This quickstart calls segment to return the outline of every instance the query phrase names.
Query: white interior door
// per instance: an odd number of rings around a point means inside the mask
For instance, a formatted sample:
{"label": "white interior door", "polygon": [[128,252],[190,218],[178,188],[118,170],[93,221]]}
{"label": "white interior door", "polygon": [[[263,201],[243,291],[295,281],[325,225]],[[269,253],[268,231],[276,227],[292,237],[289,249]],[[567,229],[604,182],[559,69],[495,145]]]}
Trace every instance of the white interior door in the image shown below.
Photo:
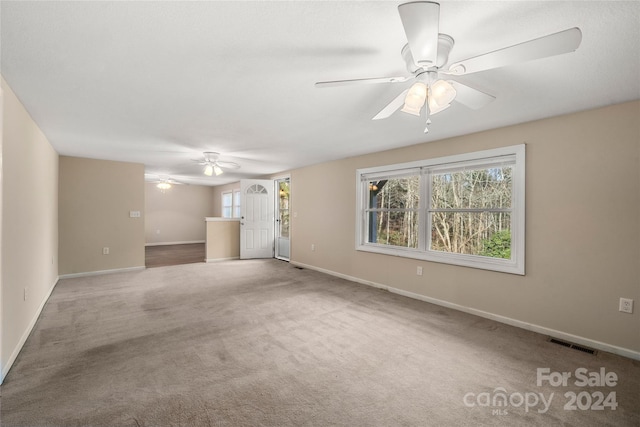
{"label": "white interior door", "polygon": [[274,200],[273,191],[274,185],[272,180],[241,180],[241,195],[240,246],[240,259],[265,258],[272,258],[274,247]]}

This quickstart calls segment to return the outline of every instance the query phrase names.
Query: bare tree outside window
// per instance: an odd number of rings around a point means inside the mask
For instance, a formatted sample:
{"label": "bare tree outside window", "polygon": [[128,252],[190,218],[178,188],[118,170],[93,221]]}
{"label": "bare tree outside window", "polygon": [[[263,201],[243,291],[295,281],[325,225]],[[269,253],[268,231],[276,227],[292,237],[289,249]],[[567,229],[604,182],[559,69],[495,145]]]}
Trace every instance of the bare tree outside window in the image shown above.
{"label": "bare tree outside window", "polygon": [[410,177],[373,181],[369,181],[369,221],[370,227],[369,242],[380,244],[416,248],[418,244],[418,216],[420,193],[419,185],[420,181],[419,175]]}
{"label": "bare tree outside window", "polygon": [[503,167],[468,170],[452,173],[431,174],[431,204],[430,208],[431,222],[431,250],[504,258],[511,258],[511,230],[512,166]]}

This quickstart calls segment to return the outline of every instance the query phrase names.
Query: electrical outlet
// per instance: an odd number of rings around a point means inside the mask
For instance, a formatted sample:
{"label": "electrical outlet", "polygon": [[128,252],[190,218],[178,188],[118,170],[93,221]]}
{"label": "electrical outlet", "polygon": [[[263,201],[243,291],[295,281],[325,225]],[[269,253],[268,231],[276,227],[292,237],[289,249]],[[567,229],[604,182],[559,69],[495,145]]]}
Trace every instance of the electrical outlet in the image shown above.
{"label": "electrical outlet", "polygon": [[311,251],[315,251],[315,244],[311,244]]}
{"label": "electrical outlet", "polygon": [[102,251],[103,255],[109,255],[109,247],[103,247],[103,250]]}
{"label": "electrical outlet", "polygon": [[418,276],[422,276],[423,274],[423,268],[422,266],[418,266],[417,269],[416,273]]}
{"label": "electrical outlet", "polygon": [[622,312],[629,313],[633,313],[633,299],[624,298],[620,298],[619,303],[619,311]]}
{"label": "electrical outlet", "polygon": [[129,214],[130,218],[140,218],[141,216],[141,215],[140,211],[130,211]]}

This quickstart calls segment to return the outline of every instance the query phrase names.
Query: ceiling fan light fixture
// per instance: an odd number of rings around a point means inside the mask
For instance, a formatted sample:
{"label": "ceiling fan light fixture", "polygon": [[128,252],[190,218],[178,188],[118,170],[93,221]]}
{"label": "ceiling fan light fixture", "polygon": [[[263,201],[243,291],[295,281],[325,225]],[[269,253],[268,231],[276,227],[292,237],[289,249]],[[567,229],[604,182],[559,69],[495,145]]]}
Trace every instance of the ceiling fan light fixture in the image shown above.
{"label": "ceiling fan light fixture", "polygon": [[157,184],[157,188],[158,188],[161,190],[167,190],[171,188],[172,187],[170,183],[166,182],[161,182]]}
{"label": "ceiling fan light fixture", "polygon": [[212,176],[214,172],[214,167],[210,164],[206,164],[206,165],[204,169],[204,174],[207,176]]}
{"label": "ceiling fan light fixture", "polygon": [[434,102],[432,102],[432,98],[429,98],[428,106],[429,110],[429,115],[434,115],[450,107],[450,104],[440,105]]}
{"label": "ceiling fan light fixture", "polygon": [[442,111],[450,107],[450,103],[456,98],[456,90],[450,83],[444,80],[438,80],[432,84],[429,89],[428,103],[429,113],[432,115]]}
{"label": "ceiling fan light fixture", "polygon": [[213,171],[217,177],[222,174],[223,174],[223,170],[217,165],[213,165]]}
{"label": "ceiling fan light fixture", "polygon": [[420,112],[422,107],[425,103],[427,96],[427,85],[422,82],[415,82],[411,87],[406,95],[404,105],[401,111],[408,113],[413,115],[420,116]]}
{"label": "ceiling fan light fixture", "polygon": [[446,104],[450,104],[454,100],[456,96],[456,91],[454,87],[448,81],[442,80],[438,80],[431,85],[430,97],[434,97],[440,105]]}

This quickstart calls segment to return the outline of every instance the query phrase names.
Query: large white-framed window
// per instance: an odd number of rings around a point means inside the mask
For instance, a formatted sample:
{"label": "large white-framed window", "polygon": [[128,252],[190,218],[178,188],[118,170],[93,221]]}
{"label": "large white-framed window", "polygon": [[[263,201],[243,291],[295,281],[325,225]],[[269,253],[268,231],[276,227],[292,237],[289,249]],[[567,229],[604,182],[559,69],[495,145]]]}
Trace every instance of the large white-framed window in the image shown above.
{"label": "large white-framed window", "polygon": [[222,196],[222,218],[233,218],[233,194],[232,190],[227,192],[223,192],[221,198]]}
{"label": "large white-framed window", "polygon": [[227,218],[239,218],[241,215],[241,191],[238,189],[234,189],[234,190],[223,192],[221,196],[222,198],[221,202],[222,208],[222,217]]}
{"label": "large white-framed window", "polygon": [[525,144],[413,162],[357,170],[357,224],[356,249],[359,250],[524,275],[525,183]]}

